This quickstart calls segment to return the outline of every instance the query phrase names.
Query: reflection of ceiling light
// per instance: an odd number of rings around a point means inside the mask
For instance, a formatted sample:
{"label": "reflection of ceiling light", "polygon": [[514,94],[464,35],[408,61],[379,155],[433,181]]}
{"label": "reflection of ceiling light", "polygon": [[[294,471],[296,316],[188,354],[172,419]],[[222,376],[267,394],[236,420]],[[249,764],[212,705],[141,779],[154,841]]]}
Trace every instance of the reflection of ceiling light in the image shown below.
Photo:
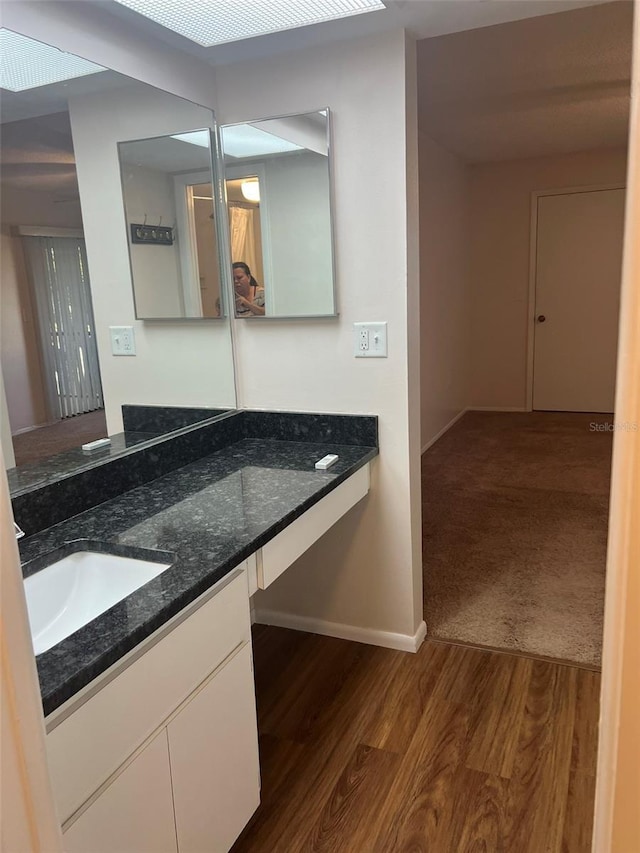
{"label": "reflection of ceiling light", "polygon": [[173,31],[206,47],[215,45],[373,11],[386,8],[381,0],[245,0],[241,2],[225,0],[116,0],[121,4]]}
{"label": "reflection of ceiling light", "polygon": [[172,138],[181,141],[200,146],[200,147],[209,148],[210,134],[209,130],[200,130],[186,133],[172,135]]}
{"label": "reflection of ceiling light", "polygon": [[241,182],[241,190],[242,194],[246,200],[256,203],[260,201],[260,197],[259,182],[256,180],[249,180]]}
{"label": "reflection of ceiling light", "polygon": [[103,71],[105,68],[58,49],[2,28],[0,32],[0,87],[14,92],[21,91]]}
{"label": "reflection of ceiling light", "polygon": [[222,138],[224,154],[239,158],[259,156],[297,150],[302,150],[300,146],[267,132],[258,129],[250,125],[240,125],[227,126],[222,128]]}

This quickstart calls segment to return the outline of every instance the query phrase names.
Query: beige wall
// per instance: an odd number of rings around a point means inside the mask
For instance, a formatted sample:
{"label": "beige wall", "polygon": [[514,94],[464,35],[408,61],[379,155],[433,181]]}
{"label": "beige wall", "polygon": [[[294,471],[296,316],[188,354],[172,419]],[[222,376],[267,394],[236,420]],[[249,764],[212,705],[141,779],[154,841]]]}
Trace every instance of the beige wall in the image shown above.
{"label": "beige wall", "polygon": [[629,172],[626,215],[616,400],[616,423],[635,425],[628,429],[618,429],[614,435],[604,631],[600,730],[593,849],[596,853],[631,853],[640,849],[640,811],[638,807],[640,787],[640,626],[638,615],[640,608],[640,466],[640,14],[636,3]]}
{"label": "beige wall", "polygon": [[421,443],[423,451],[468,405],[470,312],[468,285],[468,253],[469,231],[468,204],[468,169],[461,160],[421,133],[419,137],[420,248],[421,404]]}
{"label": "beige wall", "polygon": [[11,468],[15,466],[15,457],[13,447],[4,383],[3,372],[0,365],[0,447],[6,468]]}
{"label": "beige wall", "polygon": [[24,256],[20,239],[3,230],[1,235],[0,260],[2,285],[0,291],[0,360],[2,364],[8,413],[12,433],[48,422],[46,399],[40,363],[37,326],[25,268]]}
{"label": "beige wall", "polygon": [[[70,99],[69,106],[90,276],[97,342],[108,429],[109,434],[122,431],[121,404],[144,404],[235,407],[235,395],[229,323],[220,320],[163,322],[136,320],[130,269],[127,232],[120,179],[117,142],[172,134],[190,127],[201,128],[211,125],[213,117],[209,110],[145,85],[132,83],[130,87]],[[128,326],[134,327],[136,357],[112,356],[109,326]]]}
{"label": "beige wall", "polygon": [[[2,656],[0,668],[0,744],[0,789],[2,793],[2,850],[7,852],[56,853],[63,850],[60,829],[53,801],[46,758],[44,721],[35,658],[31,641],[19,555],[12,526],[13,517],[4,471],[0,470],[0,615],[0,648]],[[3,456],[0,452],[0,469],[4,468]]]}
{"label": "beige wall", "polygon": [[470,277],[472,321],[471,342],[471,386],[470,403],[472,407],[508,409],[524,409],[526,404],[530,218],[530,193],[535,190],[625,182],[626,154],[624,150],[608,150],[496,163],[472,165],[469,170],[470,180],[471,253]]}
{"label": "beige wall", "polygon": [[0,203],[2,225],[45,226],[52,227],[82,229],[82,218],[79,200],[72,199],[68,201],[56,200],[57,193],[46,191],[38,191],[28,188],[3,185]]}
{"label": "beige wall", "polygon": [[[378,414],[380,431],[380,455],[375,464],[372,490],[367,499],[354,509],[260,597],[259,607],[307,619],[412,637],[421,624],[420,502],[414,488],[419,481],[419,411],[409,406],[409,382],[413,370],[418,376],[417,327],[408,334],[408,305],[417,296],[418,280],[407,246],[413,247],[417,221],[410,198],[417,183],[415,124],[415,103],[410,68],[414,47],[400,31],[338,45],[334,44],[267,60],[217,67],[218,119],[222,124],[330,106],[332,117],[338,318],[292,322],[236,322],[239,402],[243,407]],[[383,359],[356,359],[353,355],[353,321],[379,320],[388,322],[389,356]],[[375,144],[367,144],[363,131],[376,136]]]}

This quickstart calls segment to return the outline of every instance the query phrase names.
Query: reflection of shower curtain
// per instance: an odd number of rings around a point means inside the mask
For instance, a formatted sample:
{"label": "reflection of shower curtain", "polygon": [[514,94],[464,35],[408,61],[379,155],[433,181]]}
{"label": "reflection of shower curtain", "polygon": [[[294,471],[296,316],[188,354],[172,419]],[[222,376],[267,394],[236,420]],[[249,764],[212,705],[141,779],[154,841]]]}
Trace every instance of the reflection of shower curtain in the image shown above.
{"label": "reflection of shower curtain", "polygon": [[232,258],[233,262],[241,261],[249,265],[252,270],[257,270],[258,266],[256,254],[256,249],[253,214],[253,210],[231,204],[230,209],[230,227]]}

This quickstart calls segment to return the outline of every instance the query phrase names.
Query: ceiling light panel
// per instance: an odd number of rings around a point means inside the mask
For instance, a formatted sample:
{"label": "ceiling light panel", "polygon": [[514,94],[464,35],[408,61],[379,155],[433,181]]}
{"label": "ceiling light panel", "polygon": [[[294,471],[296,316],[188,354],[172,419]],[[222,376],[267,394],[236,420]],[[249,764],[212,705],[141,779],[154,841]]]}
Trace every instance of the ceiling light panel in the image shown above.
{"label": "ceiling light panel", "polygon": [[58,49],[2,28],[0,32],[0,88],[17,92],[103,71],[105,68]]}
{"label": "ceiling light panel", "polygon": [[199,131],[193,131],[181,134],[176,134],[172,135],[173,139],[185,142],[205,148],[210,148],[210,130],[201,130]]}
{"label": "ceiling light panel", "polygon": [[252,157],[301,150],[301,146],[267,132],[258,129],[250,125],[241,124],[222,127],[222,143],[224,154],[238,158]]}
{"label": "ceiling light panel", "polygon": [[121,4],[158,23],[206,47],[373,11],[385,9],[384,3],[379,0],[230,0],[153,0],[116,0]]}

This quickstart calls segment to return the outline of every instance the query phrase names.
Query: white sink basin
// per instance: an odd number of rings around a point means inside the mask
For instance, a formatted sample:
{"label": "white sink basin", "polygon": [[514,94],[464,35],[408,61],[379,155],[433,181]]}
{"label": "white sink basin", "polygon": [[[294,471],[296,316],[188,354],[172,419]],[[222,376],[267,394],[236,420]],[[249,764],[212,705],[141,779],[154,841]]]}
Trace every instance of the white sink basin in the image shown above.
{"label": "white sink basin", "polygon": [[62,558],[24,580],[29,619],[35,654],[40,654],[54,646],[121,600],[157,576],[170,566],[171,562],[155,562],[86,550],[79,550]]}

